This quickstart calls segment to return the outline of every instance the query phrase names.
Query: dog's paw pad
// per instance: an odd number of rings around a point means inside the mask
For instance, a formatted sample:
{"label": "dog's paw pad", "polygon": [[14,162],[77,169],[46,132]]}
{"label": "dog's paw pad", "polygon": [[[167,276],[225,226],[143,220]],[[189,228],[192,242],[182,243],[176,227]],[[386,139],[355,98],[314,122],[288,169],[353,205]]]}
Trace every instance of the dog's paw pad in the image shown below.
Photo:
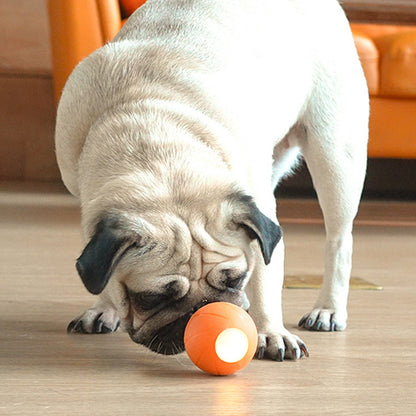
{"label": "dog's paw pad", "polygon": [[346,317],[344,317],[340,314],[330,309],[320,309],[318,308],[307,314],[302,317],[297,326],[310,330],[321,331],[327,332],[332,331],[342,331],[346,329]]}
{"label": "dog's paw pad", "polygon": [[71,321],[67,328],[67,333],[102,334],[114,332],[118,329],[120,322],[116,312],[112,308],[104,310],[92,308],[86,311],[82,314]]}
{"label": "dog's paw pad", "polygon": [[304,356],[308,358],[309,354],[307,347],[299,337],[290,333],[287,331],[282,331],[282,333],[271,333],[267,334],[261,333],[259,334],[258,345],[256,356],[259,359],[268,358],[277,361],[282,361],[286,358],[287,359],[297,360]]}

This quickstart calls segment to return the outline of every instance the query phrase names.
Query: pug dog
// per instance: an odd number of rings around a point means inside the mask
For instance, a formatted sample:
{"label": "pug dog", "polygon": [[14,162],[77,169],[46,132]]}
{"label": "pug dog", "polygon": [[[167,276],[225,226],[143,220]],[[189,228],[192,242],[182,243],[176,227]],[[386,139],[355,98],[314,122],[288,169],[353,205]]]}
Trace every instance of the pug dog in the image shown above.
{"label": "pug dog", "polygon": [[281,294],[284,271],[284,248],[273,192],[282,177],[288,174],[302,156],[308,165],[324,216],[326,230],[325,269],[322,289],[314,306],[298,323],[303,328],[320,331],[345,330],[347,321],[347,301],[351,264],[353,220],[357,212],[365,174],[368,127],[368,92],[346,16],[336,0],[149,0],[131,16],[113,40],[93,53],[78,65],[68,79],[59,104],[56,129],[56,151],[62,178],[70,192],[80,198],[83,234],[87,243],[75,266],[87,290],[99,298],[92,307],[70,322],[68,332],[103,333],[114,331],[121,325],[134,341],[164,355],[182,352],[184,327],[193,313],[208,302],[227,301],[249,310],[259,331],[257,356],[280,361],[309,355],[303,340],[288,331],[283,324]]}

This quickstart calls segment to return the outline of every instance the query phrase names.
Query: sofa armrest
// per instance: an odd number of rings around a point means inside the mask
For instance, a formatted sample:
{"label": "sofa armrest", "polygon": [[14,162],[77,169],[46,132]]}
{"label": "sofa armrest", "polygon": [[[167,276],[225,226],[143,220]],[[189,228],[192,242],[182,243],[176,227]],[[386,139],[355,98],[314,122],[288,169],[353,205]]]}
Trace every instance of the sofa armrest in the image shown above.
{"label": "sofa armrest", "polygon": [[96,49],[103,45],[104,40],[101,28],[99,13],[97,7],[96,0],[48,0],[48,10],[49,16],[53,74],[55,97],[56,103],[58,102],[63,88],[67,78],[78,63]]}
{"label": "sofa armrest", "polygon": [[102,34],[104,43],[111,41],[120,29],[121,27],[121,15],[119,1],[117,0],[96,0],[99,15],[100,19],[101,29]]}

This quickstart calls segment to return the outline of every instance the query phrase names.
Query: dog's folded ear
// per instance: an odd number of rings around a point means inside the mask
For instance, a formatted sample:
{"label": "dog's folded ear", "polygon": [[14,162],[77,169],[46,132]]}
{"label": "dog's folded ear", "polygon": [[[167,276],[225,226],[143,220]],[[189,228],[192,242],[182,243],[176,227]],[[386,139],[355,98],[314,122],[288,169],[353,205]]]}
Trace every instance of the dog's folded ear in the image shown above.
{"label": "dog's folded ear", "polygon": [[238,203],[242,208],[239,209],[240,213],[233,219],[233,222],[244,228],[247,232],[250,238],[258,240],[266,266],[270,262],[273,251],[280,240],[282,236],[282,232],[281,227],[276,224],[259,210],[252,197],[242,194],[233,195],[233,199],[238,201]]}
{"label": "dog's folded ear", "polygon": [[97,224],[94,235],[86,246],[81,255],[77,260],[76,265],[77,270],[85,286],[90,293],[94,294],[98,294],[102,292],[107,284],[115,268],[125,253],[130,249],[138,246],[141,237],[130,232],[125,232],[117,219],[111,217],[102,220]]}

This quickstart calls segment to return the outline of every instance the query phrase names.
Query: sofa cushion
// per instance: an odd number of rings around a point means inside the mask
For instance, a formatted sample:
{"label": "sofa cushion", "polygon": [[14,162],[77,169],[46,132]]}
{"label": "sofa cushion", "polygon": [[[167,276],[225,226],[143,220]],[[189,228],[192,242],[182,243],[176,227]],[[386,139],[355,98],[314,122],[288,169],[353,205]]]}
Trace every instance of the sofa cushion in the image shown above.
{"label": "sofa cushion", "polygon": [[380,95],[387,96],[412,98],[416,98],[416,31],[410,31],[386,36],[382,38],[377,42],[381,52],[380,73]]}
{"label": "sofa cushion", "polygon": [[[354,34],[359,34],[373,42],[379,53],[379,64],[378,69],[379,73],[378,94],[382,96],[391,97],[413,98],[416,97],[416,26],[405,26],[370,24],[353,24],[350,24]],[[363,63],[364,70],[367,76],[371,71],[365,65],[367,62],[367,57],[362,58],[361,51],[356,41],[358,51]],[[367,77],[369,82],[372,78]],[[371,87],[369,84],[370,90],[371,94]],[[373,95],[377,94],[373,91]]]}

